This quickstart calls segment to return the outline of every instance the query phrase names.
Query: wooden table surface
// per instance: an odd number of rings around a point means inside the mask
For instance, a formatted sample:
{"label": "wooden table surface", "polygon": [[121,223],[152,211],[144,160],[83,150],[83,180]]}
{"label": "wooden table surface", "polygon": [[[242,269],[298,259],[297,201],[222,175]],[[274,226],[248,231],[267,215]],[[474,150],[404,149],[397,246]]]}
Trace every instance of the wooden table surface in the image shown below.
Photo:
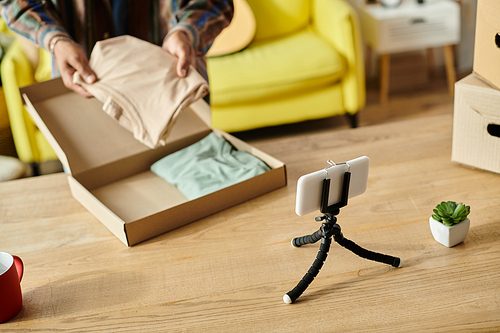
{"label": "wooden table surface", "polygon": [[[447,332],[500,331],[500,175],[468,168],[451,162],[452,116],[446,115],[368,127],[253,141],[253,145],[287,163],[289,185],[257,198],[130,248],[126,247],[72,198],[64,174],[59,174],[0,183],[0,250],[21,256],[25,264],[25,274],[22,283],[24,305],[18,316],[0,325],[1,332],[47,331],[160,332],[190,331],[203,332],[403,332],[418,331]],[[300,217],[294,214],[296,182],[299,176],[327,166],[326,160],[345,161],[363,155],[370,156],[371,162],[368,189],[363,195],[351,199],[338,218],[345,237],[368,249],[401,257],[405,265],[399,269],[360,258],[333,242],[328,259],[314,282],[296,303],[287,306],[281,297],[294,287],[308,269],[316,256],[319,244],[293,248],[289,241],[294,237],[312,233],[321,225],[314,220],[315,213]],[[433,239],[427,222],[433,206],[443,200],[462,201],[471,206],[471,227],[465,242],[453,248],[445,248]]]}

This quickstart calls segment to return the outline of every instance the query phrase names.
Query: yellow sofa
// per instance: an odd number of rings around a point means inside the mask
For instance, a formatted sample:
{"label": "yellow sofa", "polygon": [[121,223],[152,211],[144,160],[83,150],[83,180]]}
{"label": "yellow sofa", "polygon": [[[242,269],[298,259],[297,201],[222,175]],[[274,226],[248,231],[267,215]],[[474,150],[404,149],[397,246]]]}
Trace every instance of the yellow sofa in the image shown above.
{"label": "yellow sofa", "polygon": [[350,116],[351,126],[356,127],[356,112],[364,107],[366,98],[363,55],[359,25],[356,14],[345,0],[247,0],[254,14],[256,22],[256,33],[253,42],[244,50],[228,55],[208,58],[208,73],[211,93],[212,119],[213,126],[229,132],[248,130],[256,128],[297,122],[346,114]]}

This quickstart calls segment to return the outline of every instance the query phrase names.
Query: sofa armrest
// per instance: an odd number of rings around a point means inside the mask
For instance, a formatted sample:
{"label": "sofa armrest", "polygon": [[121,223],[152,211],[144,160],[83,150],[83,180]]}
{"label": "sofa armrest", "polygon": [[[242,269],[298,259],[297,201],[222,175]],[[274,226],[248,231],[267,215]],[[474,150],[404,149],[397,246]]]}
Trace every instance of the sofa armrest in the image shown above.
{"label": "sofa armrest", "polygon": [[12,44],[6,53],[0,65],[0,72],[2,79],[4,92],[11,130],[17,154],[22,161],[28,163],[56,159],[57,157],[45,140],[40,134],[37,128],[24,108],[22,98],[18,89],[35,83],[38,78],[39,81],[50,79],[51,71],[51,56],[46,50],[40,49],[40,56],[39,61],[37,58],[38,66],[34,71],[30,62],[23,51],[22,47],[17,38]]}
{"label": "sofa armrest", "polygon": [[346,75],[342,82],[343,88],[344,106],[348,112],[354,113],[363,108],[366,100],[364,60],[360,27],[357,15],[353,8],[344,0],[313,0],[312,13],[312,26],[314,30],[334,47],[344,58],[347,64],[348,70]]}

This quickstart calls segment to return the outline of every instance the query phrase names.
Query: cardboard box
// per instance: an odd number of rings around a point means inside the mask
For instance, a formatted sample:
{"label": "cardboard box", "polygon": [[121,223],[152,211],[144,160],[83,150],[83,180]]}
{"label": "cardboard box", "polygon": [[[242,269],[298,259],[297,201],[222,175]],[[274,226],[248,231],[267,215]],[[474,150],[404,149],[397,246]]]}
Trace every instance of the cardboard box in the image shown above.
{"label": "cardboard box", "polygon": [[225,137],[238,149],[247,151],[264,160],[272,169],[265,173],[219,191],[188,202],[176,188],[149,171],[151,164],[163,157],[198,141],[210,133],[210,107],[202,100],[194,103],[179,116],[165,146],[152,150],[134,139],[133,135],[102,111],[102,103],[95,99],[84,98],[66,88],[59,78],[21,89],[28,111],[55,151],[68,173],[68,181],[73,196],[126,245],[130,246],[168,231],[286,185],[286,169],[283,163],[224,132],[213,129],[217,134]]}
{"label": "cardboard box", "polygon": [[477,9],[476,29],[474,54],[473,71],[495,87],[500,88],[500,1],[496,0],[478,0]]}
{"label": "cardboard box", "polygon": [[453,127],[452,160],[466,165],[498,173],[500,172],[500,91],[490,85],[474,74],[471,74],[455,84],[454,120]]}

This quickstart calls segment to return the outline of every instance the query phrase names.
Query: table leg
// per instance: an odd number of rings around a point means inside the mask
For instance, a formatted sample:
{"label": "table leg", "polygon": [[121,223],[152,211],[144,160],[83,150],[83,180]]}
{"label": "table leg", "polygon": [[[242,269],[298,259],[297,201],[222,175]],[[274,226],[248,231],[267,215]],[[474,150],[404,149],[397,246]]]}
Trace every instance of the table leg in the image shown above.
{"label": "table leg", "polygon": [[446,68],[448,85],[448,89],[451,95],[453,95],[454,91],[454,86],[456,79],[456,74],[454,64],[454,55],[453,46],[451,45],[447,45],[443,47],[444,51],[445,63]]}
{"label": "table leg", "polygon": [[388,54],[384,54],[380,55],[380,99],[381,103],[385,103],[388,101],[389,85],[390,62],[390,55]]}
{"label": "table leg", "polygon": [[435,76],[436,73],[435,68],[435,64],[434,49],[432,48],[427,48],[427,60],[428,74],[430,78],[436,77]]}

